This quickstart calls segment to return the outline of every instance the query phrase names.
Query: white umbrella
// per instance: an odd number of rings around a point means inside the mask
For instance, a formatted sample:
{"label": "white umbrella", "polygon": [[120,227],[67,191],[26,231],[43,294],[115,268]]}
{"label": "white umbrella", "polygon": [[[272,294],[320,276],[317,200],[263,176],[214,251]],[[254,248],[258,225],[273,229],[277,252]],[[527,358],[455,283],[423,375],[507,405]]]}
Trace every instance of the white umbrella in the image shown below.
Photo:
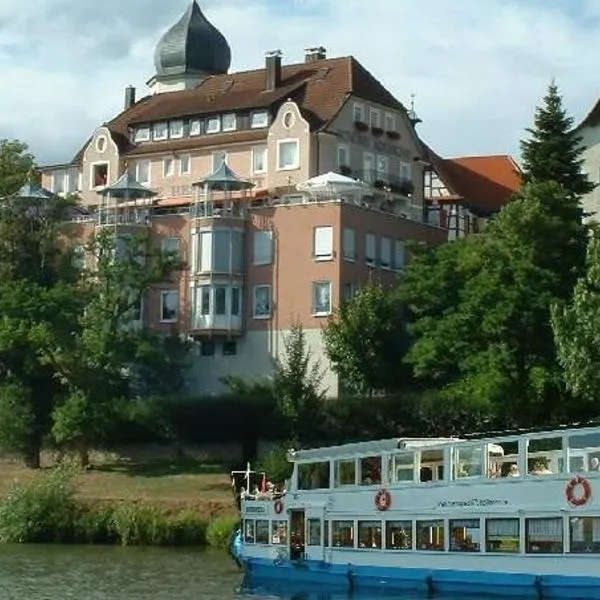
{"label": "white umbrella", "polygon": [[324,190],[326,189],[338,191],[344,190],[348,191],[353,190],[358,190],[370,188],[370,186],[362,182],[340,174],[332,172],[329,172],[309,179],[304,182],[297,185],[297,189],[301,190],[310,191]]}

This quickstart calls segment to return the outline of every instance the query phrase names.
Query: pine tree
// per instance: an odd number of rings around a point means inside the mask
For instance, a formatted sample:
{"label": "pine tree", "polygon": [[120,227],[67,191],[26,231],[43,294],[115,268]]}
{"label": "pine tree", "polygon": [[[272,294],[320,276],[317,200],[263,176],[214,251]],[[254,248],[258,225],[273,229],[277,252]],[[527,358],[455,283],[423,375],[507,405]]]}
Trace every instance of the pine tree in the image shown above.
{"label": "pine tree", "polygon": [[583,161],[581,157],[582,150],[581,139],[573,128],[573,118],[567,115],[554,80],[549,87],[542,106],[537,108],[534,119],[534,127],[526,130],[530,138],[521,142],[523,170],[522,177],[524,183],[554,181],[564,187],[567,192],[578,198],[592,191],[595,187],[581,170]]}

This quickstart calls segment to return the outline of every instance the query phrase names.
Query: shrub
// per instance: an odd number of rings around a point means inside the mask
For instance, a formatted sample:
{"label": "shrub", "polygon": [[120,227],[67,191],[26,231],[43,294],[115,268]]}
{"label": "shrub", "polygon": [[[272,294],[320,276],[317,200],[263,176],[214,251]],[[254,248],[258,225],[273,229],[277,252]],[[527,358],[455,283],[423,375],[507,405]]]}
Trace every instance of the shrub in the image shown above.
{"label": "shrub", "polygon": [[232,517],[218,517],[209,524],[206,533],[206,540],[209,545],[214,548],[224,550],[228,550],[230,537],[235,530],[239,525],[239,519]]}
{"label": "shrub", "polygon": [[273,448],[263,455],[255,468],[259,471],[264,471],[270,481],[282,485],[291,477],[293,466],[287,459],[287,450],[295,445],[291,443],[288,445],[284,444]]}
{"label": "shrub", "polygon": [[102,506],[96,506],[92,508],[88,507],[83,507],[79,514],[79,517],[75,525],[74,537],[74,541],[78,543],[99,544],[115,544],[118,540],[117,535],[113,523],[113,508]]}

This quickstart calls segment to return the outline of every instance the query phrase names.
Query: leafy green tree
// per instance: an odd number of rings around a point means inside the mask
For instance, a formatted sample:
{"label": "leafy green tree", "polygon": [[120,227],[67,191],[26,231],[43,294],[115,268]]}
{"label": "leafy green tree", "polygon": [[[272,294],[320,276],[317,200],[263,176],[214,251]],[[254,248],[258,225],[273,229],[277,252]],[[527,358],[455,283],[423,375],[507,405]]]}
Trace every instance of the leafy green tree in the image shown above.
{"label": "leafy green tree", "polygon": [[342,303],[330,317],[322,333],[325,347],[325,351],[344,389],[352,393],[371,395],[375,391],[388,391],[398,389],[405,384],[410,375],[409,371],[402,368],[402,359],[407,350],[407,340],[403,318],[402,301],[398,294],[380,284],[368,284],[359,289],[350,301]]}
{"label": "leafy green tree", "polygon": [[12,140],[0,139],[0,198],[5,198],[15,193],[26,181],[28,177],[32,172],[34,167],[34,159],[33,155],[29,153],[27,145],[17,140]]}
{"label": "leafy green tree", "polygon": [[314,358],[308,346],[305,333],[300,322],[295,321],[283,340],[284,351],[282,357],[277,360],[273,377],[273,386],[274,396],[280,412],[288,421],[291,435],[293,440],[302,440],[309,439],[318,430],[319,416],[322,412],[322,407],[325,397],[325,392],[323,388],[324,372],[319,361]]}

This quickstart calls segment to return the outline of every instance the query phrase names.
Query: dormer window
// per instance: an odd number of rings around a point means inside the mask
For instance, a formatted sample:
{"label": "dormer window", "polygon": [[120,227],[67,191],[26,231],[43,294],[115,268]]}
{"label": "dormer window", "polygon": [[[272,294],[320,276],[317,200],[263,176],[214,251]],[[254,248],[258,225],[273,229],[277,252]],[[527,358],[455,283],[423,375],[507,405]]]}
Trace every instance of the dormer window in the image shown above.
{"label": "dormer window", "polygon": [[215,116],[213,117],[209,117],[206,122],[206,134],[214,133],[218,133],[221,129],[221,120],[219,116]]}
{"label": "dormer window", "polygon": [[183,138],[183,120],[178,120],[176,121],[171,121],[169,124],[169,138]]}
{"label": "dormer window", "polygon": [[153,124],[153,138],[155,141],[164,140],[168,138],[168,126],[166,122],[161,122]]}
{"label": "dormer window", "polygon": [[142,142],[150,140],[150,126],[146,125],[136,128],[134,134],[134,142]]}
{"label": "dormer window", "polygon": [[236,131],[236,113],[230,113],[223,115],[222,120],[222,127],[223,131]]}
{"label": "dormer window", "polygon": [[251,118],[251,128],[263,128],[268,126],[269,116],[267,111],[257,111],[252,113]]}
{"label": "dormer window", "polygon": [[201,134],[201,123],[200,119],[192,119],[190,122],[190,136],[197,136]]}

